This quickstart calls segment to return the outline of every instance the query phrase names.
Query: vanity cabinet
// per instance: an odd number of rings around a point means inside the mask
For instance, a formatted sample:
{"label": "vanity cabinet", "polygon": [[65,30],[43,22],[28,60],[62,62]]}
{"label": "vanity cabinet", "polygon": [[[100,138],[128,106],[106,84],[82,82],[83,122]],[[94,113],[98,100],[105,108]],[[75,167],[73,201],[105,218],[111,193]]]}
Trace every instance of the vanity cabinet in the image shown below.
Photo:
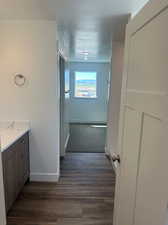
{"label": "vanity cabinet", "polygon": [[2,152],[3,173],[4,179],[5,198],[6,206],[6,211],[8,212],[24,185],[27,180],[28,180],[30,171],[29,164],[29,136],[27,132],[24,136],[23,136],[13,144],[7,149]]}

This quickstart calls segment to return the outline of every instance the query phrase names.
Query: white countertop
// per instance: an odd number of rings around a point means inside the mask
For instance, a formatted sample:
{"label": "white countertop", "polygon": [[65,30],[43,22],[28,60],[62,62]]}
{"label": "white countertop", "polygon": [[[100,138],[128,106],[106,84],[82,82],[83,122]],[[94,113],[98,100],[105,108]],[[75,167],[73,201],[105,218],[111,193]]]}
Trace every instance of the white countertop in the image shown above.
{"label": "white countertop", "polygon": [[23,122],[18,121],[20,122],[0,122],[0,141],[1,151],[3,152],[5,150],[15,142],[26,133],[31,130],[30,129],[29,122],[25,121]]}

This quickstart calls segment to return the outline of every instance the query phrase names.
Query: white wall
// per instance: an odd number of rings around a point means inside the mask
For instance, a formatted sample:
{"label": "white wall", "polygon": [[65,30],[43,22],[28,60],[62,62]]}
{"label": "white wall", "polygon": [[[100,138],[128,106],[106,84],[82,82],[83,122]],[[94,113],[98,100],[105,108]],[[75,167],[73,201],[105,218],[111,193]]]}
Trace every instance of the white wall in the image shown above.
{"label": "white wall", "polygon": [[132,13],[132,17],[133,17],[144,7],[147,2],[149,2],[149,0],[133,0],[133,6]]}
{"label": "white wall", "polygon": [[3,180],[2,165],[1,154],[1,150],[0,152],[0,225],[6,225],[6,216],[5,207],[4,192]]}
{"label": "white wall", "polygon": [[[87,63],[81,62],[83,63],[76,62],[78,63],[72,62],[74,63],[70,63],[70,88],[71,92],[70,97],[70,122],[89,123],[95,122],[100,123],[106,123],[107,121],[107,100],[108,84],[110,65],[109,63]],[[98,98],[96,99],[84,99],[74,98],[74,75],[75,71],[96,71],[97,73],[97,90]]]}
{"label": "white wall", "polygon": [[106,152],[111,154],[113,153],[117,153],[118,149],[117,147],[118,143],[118,139],[119,121],[120,108],[121,92],[122,83],[123,67],[124,47],[124,43],[120,42],[113,42],[112,45],[112,68],[111,81],[110,94],[108,108],[108,122],[107,135]]}
{"label": "white wall", "polygon": [[[58,89],[59,85],[57,73],[57,48],[56,39],[57,41],[56,23],[49,21],[5,21],[0,23],[0,75],[0,120],[29,120],[31,124],[30,145],[31,177],[34,180],[41,180],[56,181],[59,174],[59,98]],[[26,76],[27,82],[25,86],[20,88],[14,85],[13,76],[14,78],[15,73],[21,73]]]}

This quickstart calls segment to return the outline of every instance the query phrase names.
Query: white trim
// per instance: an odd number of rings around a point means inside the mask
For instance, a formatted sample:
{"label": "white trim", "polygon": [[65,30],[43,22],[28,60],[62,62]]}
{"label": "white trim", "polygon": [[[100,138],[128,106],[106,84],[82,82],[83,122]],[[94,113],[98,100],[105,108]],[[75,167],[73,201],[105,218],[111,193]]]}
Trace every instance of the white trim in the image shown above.
{"label": "white trim", "polygon": [[65,143],[64,148],[66,153],[66,150],[70,136],[70,133],[68,133]]}
{"label": "white trim", "polygon": [[126,93],[140,94],[143,95],[141,94],[148,95],[156,95],[159,96],[157,95],[162,96],[168,96],[168,92],[153,91],[140,90],[132,89],[128,89],[127,88]]}
{"label": "white trim", "polygon": [[108,59],[100,60],[102,59],[98,60],[100,59],[91,60],[87,59],[89,60],[75,59],[71,59],[70,57],[69,62],[72,63],[110,63],[111,61],[111,57]]}
{"label": "white trim", "polygon": [[115,163],[113,162],[112,157],[110,150],[108,152],[107,147],[105,147],[105,151],[106,149],[105,154],[108,158],[109,158],[113,169],[115,173],[116,176],[117,174],[117,167]]}
{"label": "white trim", "polygon": [[70,136],[70,133],[68,133],[68,134],[65,141],[64,147],[65,148],[61,151],[60,156],[63,157],[66,155],[66,150]]}
{"label": "white trim", "polygon": [[107,124],[107,121],[88,121],[74,120],[70,120],[69,123],[72,124],[76,124],[74,123],[81,124],[92,125],[103,124]]}
{"label": "white trim", "polygon": [[111,164],[116,176],[117,176],[117,167],[115,163],[113,162],[111,154],[110,153],[110,158]]}
{"label": "white trim", "polygon": [[110,152],[106,144],[104,150],[105,148],[105,155],[109,157],[110,157]]}
{"label": "white trim", "polygon": [[107,128],[107,125],[102,125],[104,124],[100,125],[102,124],[98,125],[90,125],[90,127],[95,128]]}
{"label": "white trim", "polygon": [[168,1],[166,0],[160,0],[162,1],[154,0],[150,0],[142,9],[130,22],[127,27],[127,35],[130,39],[133,34],[134,34],[148,23],[154,18],[156,17],[163,11],[168,7]]}
{"label": "white trim", "polygon": [[44,182],[58,182],[59,180],[60,175],[56,173],[31,173],[30,175],[30,179],[31,181]]}

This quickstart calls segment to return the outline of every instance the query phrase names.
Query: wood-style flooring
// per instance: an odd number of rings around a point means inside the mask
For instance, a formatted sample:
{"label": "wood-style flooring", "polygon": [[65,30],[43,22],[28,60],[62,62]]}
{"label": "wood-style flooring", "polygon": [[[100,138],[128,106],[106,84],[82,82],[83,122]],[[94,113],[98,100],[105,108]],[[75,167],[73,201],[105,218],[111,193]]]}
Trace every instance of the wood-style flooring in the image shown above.
{"label": "wood-style flooring", "polygon": [[66,157],[61,162],[61,177],[59,183],[39,183],[31,182],[26,184],[22,192],[13,206],[8,215],[7,222],[8,225],[112,225],[115,182],[115,176],[109,161],[102,153],[68,153]]}

